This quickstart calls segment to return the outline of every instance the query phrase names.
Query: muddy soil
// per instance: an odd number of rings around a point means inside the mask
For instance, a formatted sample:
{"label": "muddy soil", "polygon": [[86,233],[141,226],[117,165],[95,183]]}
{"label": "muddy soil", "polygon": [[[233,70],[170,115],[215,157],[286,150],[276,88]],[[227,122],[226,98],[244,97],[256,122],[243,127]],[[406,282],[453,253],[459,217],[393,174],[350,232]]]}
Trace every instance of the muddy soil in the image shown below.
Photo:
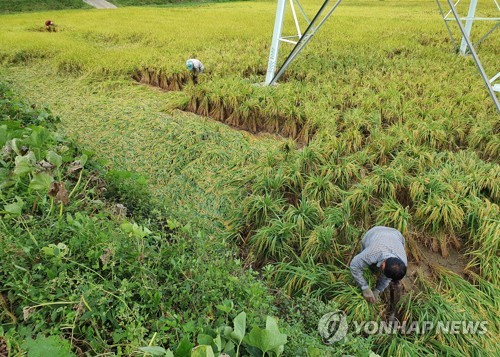
{"label": "muddy soil", "polygon": [[440,253],[434,252],[431,248],[427,247],[418,241],[414,241],[412,249],[417,249],[420,260],[419,262],[414,261],[410,261],[408,265],[407,278],[403,280],[404,284],[406,290],[415,290],[414,284],[412,282],[418,268],[431,278],[432,272],[437,267],[442,267],[465,278],[465,272],[467,264],[467,260],[462,253],[452,248],[449,249],[449,254],[447,257],[443,257]]}

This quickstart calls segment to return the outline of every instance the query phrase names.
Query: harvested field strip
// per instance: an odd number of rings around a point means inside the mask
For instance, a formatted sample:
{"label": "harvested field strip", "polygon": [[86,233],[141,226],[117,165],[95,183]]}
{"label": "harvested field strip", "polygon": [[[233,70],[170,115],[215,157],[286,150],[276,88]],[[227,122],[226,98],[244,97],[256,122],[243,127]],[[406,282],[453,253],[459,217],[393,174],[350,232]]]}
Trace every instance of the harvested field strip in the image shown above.
{"label": "harvested field strip", "polygon": [[235,92],[233,83],[229,83],[215,92],[202,86],[192,86],[185,89],[190,99],[179,109],[186,110],[201,115],[210,117],[234,127],[243,129],[252,133],[265,132],[293,139],[302,144],[308,143],[318,128],[312,120],[308,120],[303,108],[299,106],[290,109],[284,97],[278,95],[269,88],[261,88],[248,83],[246,92]]}
{"label": "harvested field strip", "polygon": [[[201,83],[195,85],[189,72],[169,73],[165,70],[159,69],[144,68],[136,71],[132,76],[135,81],[157,87],[167,91],[178,91],[185,90],[186,96],[175,108],[211,118],[239,129],[245,130],[254,134],[263,132],[278,135],[296,140],[299,144],[307,144],[315,134],[317,127],[313,120],[307,120],[304,108],[299,105],[292,109],[287,106],[285,97],[276,93],[272,88],[262,88],[257,84],[253,84],[248,81],[234,81],[224,84],[219,90],[215,91],[203,84],[211,80],[209,73],[202,75]],[[246,91],[241,91],[241,85],[248,86]]]}
{"label": "harvested field strip", "polygon": [[[5,31],[0,32],[0,58],[6,63],[30,63],[46,59],[59,73],[75,76],[91,76],[101,79],[133,77],[137,80],[169,90],[184,90],[188,94],[176,108],[212,117],[223,122],[252,132],[261,131],[276,133],[306,144],[319,129],[345,132],[343,138],[351,142],[352,149],[358,150],[366,139],[391,130],[388,136],[412,135],[418,143],[430,142],[435,148],[454,150],[472,145],[482,157],[487,159],[497,156],[500,149],[497,138],[488,134],[499,132],[494,120],[495,113],[474,66],[468,59],[450,52],[451,44],[434,5],[416,2],[404,7],[388,1],[343,6],[285,75],[275,91],[253,87],[264,79],[275,5],[267,2],[228,3],[195,8],[155,9],[118,9],[111,14],[96,11],[82,12],[61,12],[54,20],[58,25],[58,33],[38,32],[41,25],[35,16],[26,14],[4,20]],[[191,57],[199,58],[205,64],[206,75],[200,76],[199,85],[190,88],[184,61]],[[484,67],[495,66],[497,41],[493,38],[482,44]],[[369,6],[374,16],[367,16],[365,7]],[[196,36],[191,36],[187,30],[197,28]],[[293,29],[293,23],[285,23],[285,29]],[[416,15],[410,22],[399,19]],[[305,11],[317,8],[311,3]],[[283,45],[282,56],[286,54],[287,46]],[[478,36],[483,28],[478,26]],[[110,26],[101,26],[110,21]]]}

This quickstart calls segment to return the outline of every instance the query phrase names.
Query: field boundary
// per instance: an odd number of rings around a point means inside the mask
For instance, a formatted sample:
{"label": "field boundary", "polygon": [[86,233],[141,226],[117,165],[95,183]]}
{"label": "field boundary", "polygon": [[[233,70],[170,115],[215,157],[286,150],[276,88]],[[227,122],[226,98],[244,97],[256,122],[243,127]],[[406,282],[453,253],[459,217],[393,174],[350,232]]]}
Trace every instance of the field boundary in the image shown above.
{"label": "field boundary", "polygon": [[83,0],[85,3],[95,8],[100,9],[113,9],[118,7],[113,4],[108,2],[109,1],[101,0]]}

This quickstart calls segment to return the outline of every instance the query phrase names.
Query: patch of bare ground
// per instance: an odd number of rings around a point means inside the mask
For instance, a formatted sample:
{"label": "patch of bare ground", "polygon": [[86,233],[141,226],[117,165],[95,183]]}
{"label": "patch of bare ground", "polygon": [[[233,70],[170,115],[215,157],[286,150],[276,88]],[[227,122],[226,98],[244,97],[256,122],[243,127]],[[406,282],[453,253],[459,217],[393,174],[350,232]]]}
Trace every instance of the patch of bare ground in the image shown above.
{"label": "patch of bare ground", "polygon": [[435,272],[437,267],[441,267],[454,273],[466,278],[466,274],[467,260],[461,252],[454,248],[448,249],[446,257],[421,243],[421,241],[417,239],[411,239],[408,245],[408,254],[411,259],[409,262],[406,277],[403,281],[404,289],[407,291],[419,291],[418,287],[416,283],[417,273],[419,271],[429,278],[429,280],[433,280],[433,272]]}
{"label": "patch of bare ground", "polygon": [[112,9],[117,8],[114,4],[107,2],[109,1],[101,0],[83,0],[84,2],[93,7],[99,9]]}

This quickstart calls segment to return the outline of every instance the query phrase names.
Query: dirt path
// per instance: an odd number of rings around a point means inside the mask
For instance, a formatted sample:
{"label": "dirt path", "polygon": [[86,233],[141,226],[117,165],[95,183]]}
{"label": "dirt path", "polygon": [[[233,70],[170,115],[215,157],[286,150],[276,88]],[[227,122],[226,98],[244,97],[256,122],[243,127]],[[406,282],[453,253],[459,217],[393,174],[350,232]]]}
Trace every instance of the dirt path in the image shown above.
{"label": "dirt path", "polygon": [[116,6],[104,0],[83,0],[83,1],[91,6],[92,6],[99,9],[106,9],[117,8]]}

